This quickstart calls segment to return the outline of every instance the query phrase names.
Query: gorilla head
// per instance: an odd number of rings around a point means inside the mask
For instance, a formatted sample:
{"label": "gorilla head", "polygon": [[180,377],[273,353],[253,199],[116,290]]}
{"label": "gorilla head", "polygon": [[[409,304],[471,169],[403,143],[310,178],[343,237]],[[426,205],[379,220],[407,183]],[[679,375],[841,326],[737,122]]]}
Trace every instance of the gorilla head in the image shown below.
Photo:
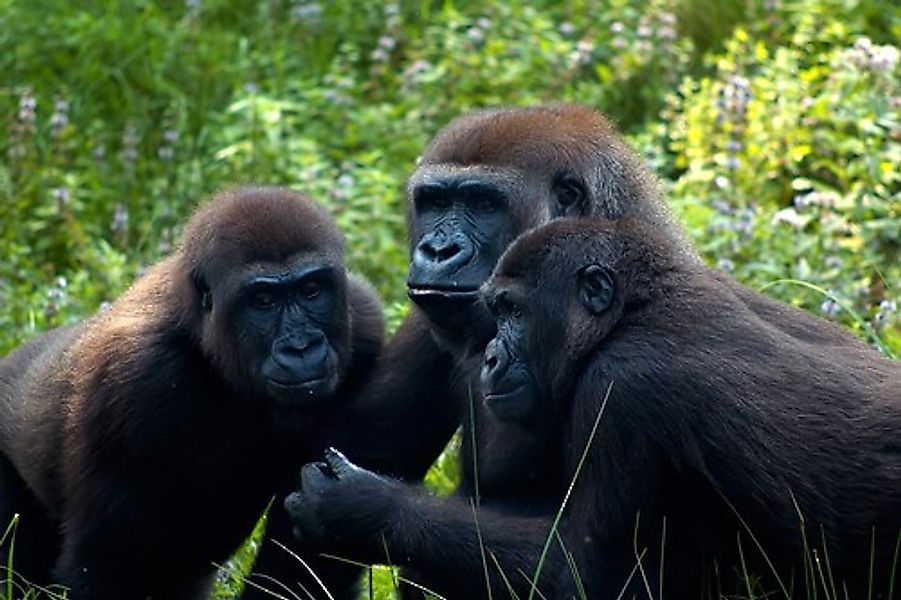
{"label": "gorilla head", "polygon": [[407,186],[412,257],[408,281],[409,295],[427,314],[443,335],[451,339],[466,335],[474,342],[485,341],[493,326],[478,301],[478,287],[487,279],[503,251],[521,233],[557,217],[597,215],[615,219],[628,213],[683,238],[680,230],[669,216],[652,175],[602,115],[580,106],[562,105],[515,109],[495,109],[476,112],[453,121],[432,141]]}

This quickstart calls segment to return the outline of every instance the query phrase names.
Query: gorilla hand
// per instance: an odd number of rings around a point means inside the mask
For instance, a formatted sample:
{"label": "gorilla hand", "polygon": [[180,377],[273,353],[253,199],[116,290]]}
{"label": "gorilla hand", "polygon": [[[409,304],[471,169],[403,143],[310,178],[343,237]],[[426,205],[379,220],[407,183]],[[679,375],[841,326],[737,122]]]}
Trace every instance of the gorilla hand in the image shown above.
{"label": "gorilla hand", "polygon": [[[292,521],[294,536],[306,546],[319,551],[328,551],[334,548],[341,548],[343,558],[371,562],[384,557],[384,543],[374,548],[366,540],[382,540],[388,535],[398,509],[394,497],[394,489],[402,484],[356,466],[337,450],[330,448],[325,451],[325,461],[307,464],[301,469],[301,487],[286,498],[284,505]],[[345,556],[350,549],[356,556]]]}

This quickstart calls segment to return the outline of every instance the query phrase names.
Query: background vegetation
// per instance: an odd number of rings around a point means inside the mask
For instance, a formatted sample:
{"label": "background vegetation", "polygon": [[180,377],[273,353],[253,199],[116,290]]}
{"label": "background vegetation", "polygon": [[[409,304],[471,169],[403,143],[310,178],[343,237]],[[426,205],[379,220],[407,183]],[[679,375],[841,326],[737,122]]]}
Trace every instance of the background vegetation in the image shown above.
{"label": "background vegetation", "polygon": [[[845,324],[889,355],[901,352],[898,310],[901,236],[901,91],[898,40],[901,35],[901,10],[894,2],[869,0],[540,0],[355,2],[351,0],[177,1],[0,0],[0,355],[42,330],[76,321],[117,296],[149,264],[170,251],[184,218],[199,201],[223,186],[245,183],[285,184],[308,192],[331,209],[349,238],[350,263],[376,283],[396,323],[405,310],[404,281],[407,257],[401,188],[425,142],[447,121],[474,107],[572,101],[597,107],[613,117],[661,177],[673,204],[710,263],[779,298]],[[453,484],[454,461],[446,456],[430,478],[442,490]],[[376,585],[376,596],[391,594],[387,586]]]}

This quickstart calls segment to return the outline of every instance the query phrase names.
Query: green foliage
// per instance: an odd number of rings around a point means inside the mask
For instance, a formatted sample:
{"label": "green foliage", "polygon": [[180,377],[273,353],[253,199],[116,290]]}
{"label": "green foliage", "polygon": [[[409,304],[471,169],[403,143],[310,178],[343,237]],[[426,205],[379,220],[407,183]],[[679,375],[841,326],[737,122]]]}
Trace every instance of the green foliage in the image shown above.
{"label": "green foliage", "polygon": [[770,293],[858,329],[884,350],[898,352],[896,304],[901,267],[898,256],[901,227],[901,121],[898,110],[901,100],[897,48],[877,45],[830,18],[804,15],[786,33],[785,44],[774,48],[763,40],[774,33],[768,26],[753,35],[740,28],[726,44],[724,52],[707,59],[711,74],[700,79],[686,77],[663,113],[669,127],[658,129],[658,142],[671,152],[662,168],[674,174],[673,195],[702,250],[739,279],[758,286],[780,279],[796,279],[816,285],[773,288]]}
{"label": "green foliage", "polygon": [[[429,138],[451,118],[485,105],[577,101],[610,113],[658,171],[677,211],[709,261],[758,288],[776,281],[765,292],[846,324],[888,353],[901,353],[901,332],[897,310],[901,236],[901,121],[897,39],[901,36],[901,10],[893,3],[874,0],[568,0],[500,1],[404,0],[399,3],[303,0],[146,2],[0,1],[0,354],[47,328],[78,321],[118,295],[149,264],[171,250],[184,220],[197,203],[220,187],[248,183],[293,185],[330,208],[348,237],[349,262],[378,286],[395,326],[407,309],[403,285],[408,254],[402,198],[406,177]],[[450,451],[428,477],[429,483],[444,493],[457,482],[459,465]]]}

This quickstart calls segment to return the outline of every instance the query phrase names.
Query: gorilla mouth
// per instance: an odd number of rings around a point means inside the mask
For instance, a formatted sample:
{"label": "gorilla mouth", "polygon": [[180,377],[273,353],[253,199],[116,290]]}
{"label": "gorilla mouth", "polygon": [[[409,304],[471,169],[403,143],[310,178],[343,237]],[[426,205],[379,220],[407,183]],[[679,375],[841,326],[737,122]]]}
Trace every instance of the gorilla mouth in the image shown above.
{"label": "gorilla mouth", "polygon": [[408,296],[414,300],[418,299],[437,298],[458,299],[462,300],[467,299],[477,299],[479,294],[479,285],[464,285],[420,284],[408,283]]}
{"label": "gorilla mouth", "polygon": [[331,383],[332,377],[326,375],[301,381],[281,381],[274,379],[267,379],[267,387],[271,396],[281,404],[297,405],[322,400],[333,392]]}
{"label": "gorilla mouth", "polygon": [[491,412],[498,418],[502,420],[518,420],[522,418],[528,410],[528,395],[523,392],[526,392],[527,385],[523,384],[508,390],[487,392],[484,395],[484,402]]}
{"label": "gorilla mouth", "polygon": [[525,385],[520,385],[508,390],[487,392],[484,395],[485,400],[489,402],[494,401],[503,401],[521,394]]}

